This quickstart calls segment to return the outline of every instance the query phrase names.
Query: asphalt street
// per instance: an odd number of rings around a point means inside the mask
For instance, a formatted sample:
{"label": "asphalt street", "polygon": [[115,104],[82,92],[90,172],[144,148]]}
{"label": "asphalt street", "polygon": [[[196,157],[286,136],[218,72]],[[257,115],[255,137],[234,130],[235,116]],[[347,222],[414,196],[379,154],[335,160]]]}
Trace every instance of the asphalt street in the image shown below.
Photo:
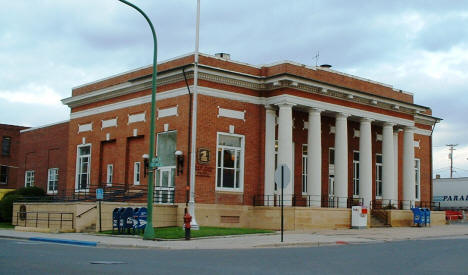
{"label": "asphalt street", "polygon": [[37,242],[24,240],[0,239],[0,274],[7,274],[338,274],[466,274],[468,269],[466,258],[467,238],[455,239],[448,238],[433,240],[413,240],[364,244],[357,244],[316,247],[308,247],[225,250],[183,250],[88,247]]}

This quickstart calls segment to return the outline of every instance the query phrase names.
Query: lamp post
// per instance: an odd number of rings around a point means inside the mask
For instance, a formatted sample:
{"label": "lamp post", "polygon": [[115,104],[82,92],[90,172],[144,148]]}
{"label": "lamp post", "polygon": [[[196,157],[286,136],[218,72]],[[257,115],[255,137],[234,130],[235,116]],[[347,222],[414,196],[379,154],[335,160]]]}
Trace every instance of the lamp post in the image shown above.
{"label": "lamp post", "polygon": [[152,218],[153,209],[154,189],[153,185],[154,175],[154,171],[159,165],[158,158],[154,156],[155,127],[154,120],[155,115],[156,97],[156,89],[157,85],[156,81],[157,75],[157,39],[155,31],[152,23],[146,14],[139,8],[135,5],[127,1],[123,0],[118,0],[121,2],[137,10],[140,14],[144,16],[150,27],[152,32],[154,44],[153,66],[152,81],[152,94],[151,107],[150,130],[149,160],[148,182],[147,203],[147,222],[144,233],[143,239],[147,240],[154,239],[154,232]]}

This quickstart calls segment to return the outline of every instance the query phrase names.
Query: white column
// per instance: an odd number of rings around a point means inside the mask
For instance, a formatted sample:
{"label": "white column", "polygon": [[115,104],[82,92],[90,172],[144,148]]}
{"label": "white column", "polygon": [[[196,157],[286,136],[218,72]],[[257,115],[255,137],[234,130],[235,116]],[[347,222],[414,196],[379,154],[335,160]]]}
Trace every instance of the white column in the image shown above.
{"label": "white column", "polygon": [[264,195],[265,205],[273,206],[274,200],[273,196],[274,192],[274,187],[275,149],[275,125],[276,113],[275,109],[271,106],[266,106],[265,129],[265,158],[264,191]]}
{"label": "white column", "polygon": [[394,157],[393,134],[393,128],[394,124],[385,122],[383,126],[382,155],[382,190],[382,197],[384,201],[383,203],[386,205],[394,198]]}
{"label": "white column", "polygon": [[[279,114],[278,137],[278,167],[282,164],[286,164],[291,171],[291,178],[294,174],[292,170],[293,156],[292,127],[293,126],[292,113],[292,104],[285,103],[283,104],[279,104]],[[289,185],[284,189],[284,205],[292,205],[292,198],[294,187],[293,189],[292,177],[289,181]],[[277,186],[280,188],[282,186]]]}
{"label": "white column", "polygon": [[398,139],[398,131],[395,131],[393,134],[394,155],[394,183],[393,188],[394,186],[394,192],[393,190],[394,197],[391,199],[396,202],[394,203],[397,204],[398,204],[398,185],[399,179],[398,181],[399,176],[398,161],[398,148],[399,144]]}
{"label": "white column", "polygon": [[415,197],[415,182],[414,159],[414,131],[413,127],[406,127],[404,131],[403,157],[403,208],[408,209],[414,205]]}
{"label": "white column", "polygon": [[359,188],[360,196],[363,200],[363,205],[369,207],[372,199],[372,173],[373,169],[372,160],[372,146],[371,123],[372,120],[366,118],[362,118],[360,123],[359,158]]}
{"label": "white column", "polygon": [[308,125],[308,129],[307,164],[307,193],[311,196],[310,199],[311,200],[310,205],[320,207],[321,205],[321,185],[322,181],[321,176],[322,163],[321,132],[321,116],[320,114],[322,110],[313,108],[309,109]]}
{"label": "white column", "polygon": [[347,120],[348,114],[339,113],[336,115],[335,132],[335,194],[339,201],[338,203],[338,207],[345,208],[347,207],[348,187],[348,147],[347,124]]}

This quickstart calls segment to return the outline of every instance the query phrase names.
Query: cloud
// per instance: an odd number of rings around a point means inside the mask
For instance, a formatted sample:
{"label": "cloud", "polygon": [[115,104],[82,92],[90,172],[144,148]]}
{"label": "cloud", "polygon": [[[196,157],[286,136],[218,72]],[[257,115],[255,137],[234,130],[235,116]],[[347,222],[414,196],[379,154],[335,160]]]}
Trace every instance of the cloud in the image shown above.
{"label": "cloud", "polygon": [[46,86],[34,84],[28,84],[27,86],[23,87],[16,91],[10,91],[0,90],[0,98],[5,100],[11,103],[24,103],[48,106],[52,105],[59,106],[61,105],[60,99],[62,98],[60,94],[56,92],[51,88]]}

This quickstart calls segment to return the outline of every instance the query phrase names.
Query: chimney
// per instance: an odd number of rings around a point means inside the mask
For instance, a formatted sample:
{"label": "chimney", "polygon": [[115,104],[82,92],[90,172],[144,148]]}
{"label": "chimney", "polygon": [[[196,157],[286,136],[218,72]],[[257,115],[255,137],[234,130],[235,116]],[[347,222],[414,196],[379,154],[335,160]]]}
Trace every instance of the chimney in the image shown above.
{"label": "chimney", "polygon": [[230,60],[230,54],[226,53],[216,53],[215,56],[219,58],[225,59],[226,60]]}

